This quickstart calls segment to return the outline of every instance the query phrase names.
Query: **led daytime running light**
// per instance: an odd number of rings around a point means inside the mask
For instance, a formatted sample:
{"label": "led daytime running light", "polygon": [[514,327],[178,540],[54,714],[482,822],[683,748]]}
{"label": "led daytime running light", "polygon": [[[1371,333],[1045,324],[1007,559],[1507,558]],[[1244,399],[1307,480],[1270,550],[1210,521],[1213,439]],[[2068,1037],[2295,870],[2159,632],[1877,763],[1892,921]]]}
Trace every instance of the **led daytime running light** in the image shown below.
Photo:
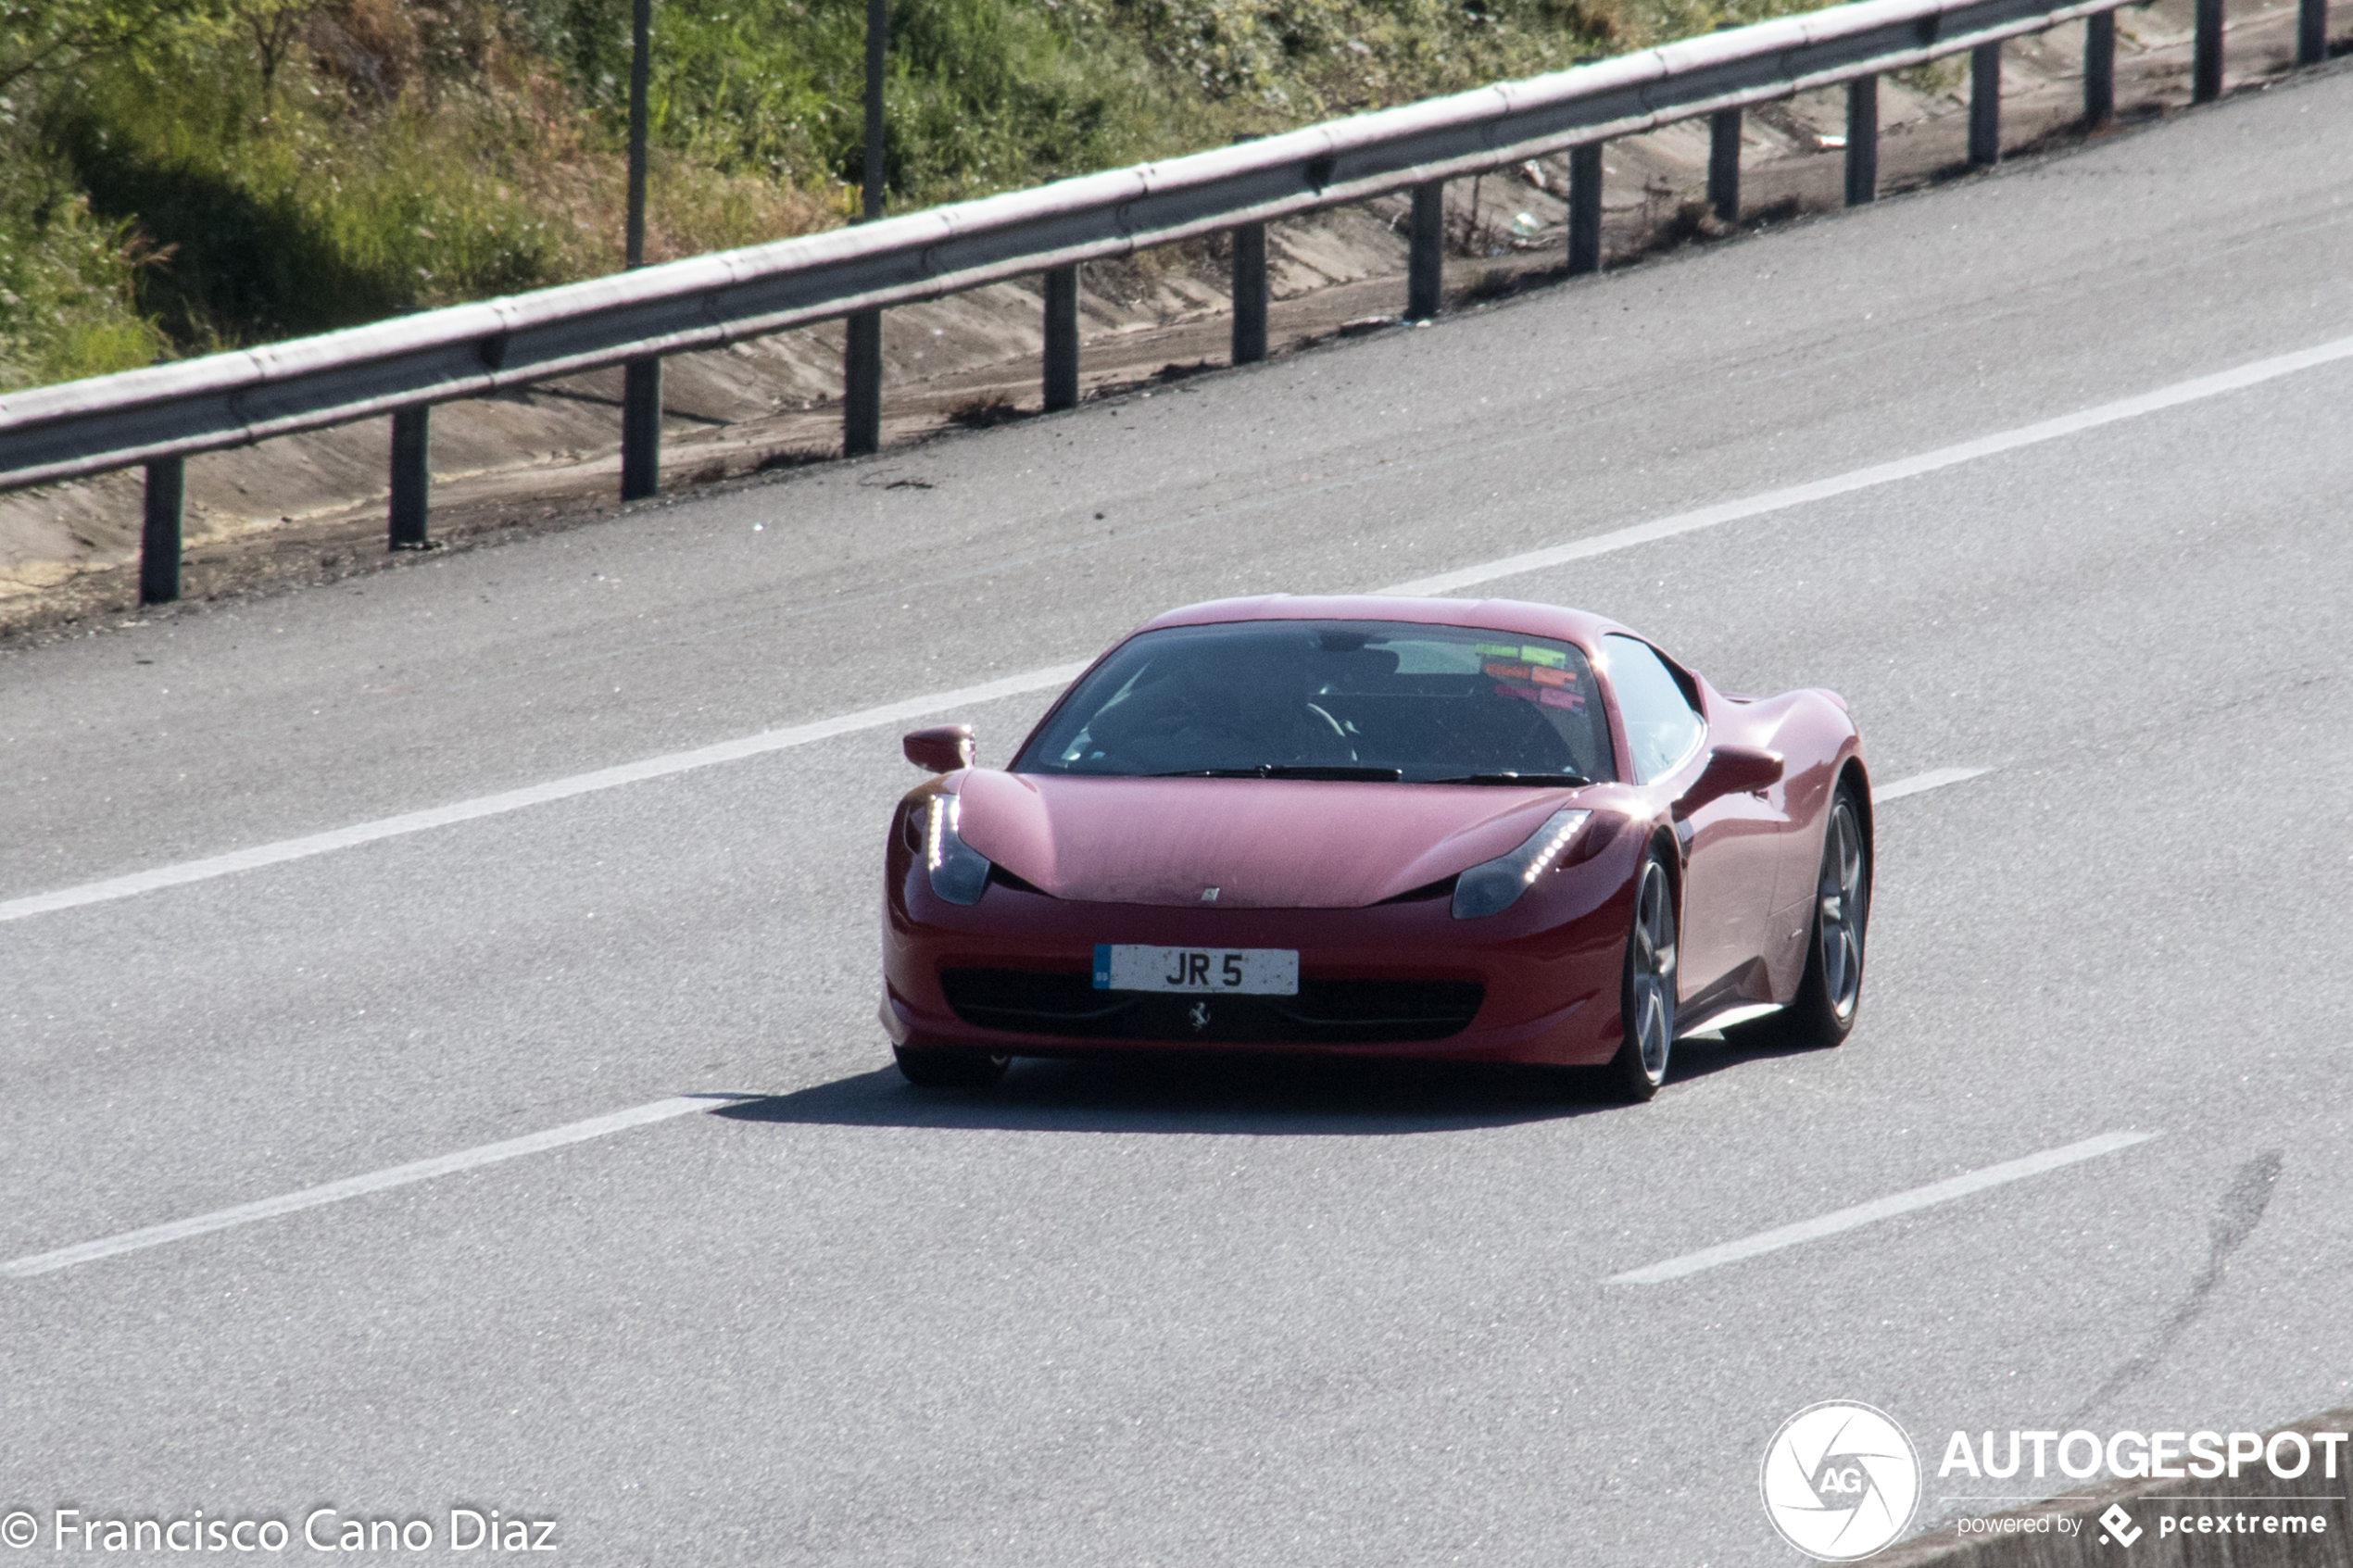
{"label": "led daytime running light", "polygon": [[991,868],[989,861],[964,843],[960,834],[961,797],[957,795],[937,794],[928,798],[925,838],[925,867],[933,895],[950,903],[966,907],[977,902],[985,891]]}
{"label": "led daytime running light", "polygon": [[1568,809],[1554,812],[1535,833],[1510,853],[1467,870],[1458,877],[1451,909],[1455,919],[1483,918],[1509,908],[1566,849],[1592,813],[1585,809]]}

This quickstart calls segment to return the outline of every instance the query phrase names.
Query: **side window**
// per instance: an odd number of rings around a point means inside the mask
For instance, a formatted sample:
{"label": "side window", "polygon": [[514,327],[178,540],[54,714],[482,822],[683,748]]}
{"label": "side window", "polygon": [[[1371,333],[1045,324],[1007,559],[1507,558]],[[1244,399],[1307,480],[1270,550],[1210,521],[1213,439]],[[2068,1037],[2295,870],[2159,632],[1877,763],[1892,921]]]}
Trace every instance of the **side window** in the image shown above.
{"label": "side window", "polygon": [[1653,649],[1635,638],[1613,634],[1602,638],[1606,668],[1627,733],[1634,772],[1639,782],[1647,783],[1667,773],[1686,760],[1703,735],[1705,725],[1674,676]]}

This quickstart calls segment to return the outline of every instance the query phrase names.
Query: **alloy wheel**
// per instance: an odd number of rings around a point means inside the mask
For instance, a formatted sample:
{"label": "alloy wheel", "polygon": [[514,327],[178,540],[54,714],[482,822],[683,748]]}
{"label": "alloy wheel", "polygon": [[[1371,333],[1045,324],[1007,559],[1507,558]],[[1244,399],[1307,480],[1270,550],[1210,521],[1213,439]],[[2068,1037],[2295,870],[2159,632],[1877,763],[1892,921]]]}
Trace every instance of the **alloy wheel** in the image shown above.
{"label": "alloy wheel", "polygon": [[1831,1010],[1842,1022],[1853,1015],[1859,996],[1866,910],[1865,860],[1859,830],[1852,807],[1843,798],[1835,805],[1827,834],[1818,894],[1818,922],[1822,979]]}
{"label": "alloy wheel", "polygon": [[1665,868],[1655,859],[1645,864],[1639,886],[1633,936],[1629,1033],[1646,1076],[1654,1083],[1663,1080],[1674,1035],[1676,931],[1673,899]]}

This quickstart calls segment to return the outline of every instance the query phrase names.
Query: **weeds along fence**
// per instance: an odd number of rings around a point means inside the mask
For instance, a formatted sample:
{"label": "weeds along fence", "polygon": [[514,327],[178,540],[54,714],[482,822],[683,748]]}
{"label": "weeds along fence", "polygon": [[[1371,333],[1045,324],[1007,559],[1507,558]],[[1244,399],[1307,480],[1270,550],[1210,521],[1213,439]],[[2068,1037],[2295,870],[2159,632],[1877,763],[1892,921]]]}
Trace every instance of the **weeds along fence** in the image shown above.
{"label": "weeds along fence", "polygon": [[[421,313],[368,326],[0,396],[0,490],[145,465],[142,602],[177,598],[186,458],[390,413],[389,547],[427,544],[429,410],[433,405],[622,363],[635,392],[623,414],[623,497],[648,496],[658,488],[660,359],[832,319],[849,319],[843,448],[860,456],[879,445],[881,310],[1011,278],[1044,274],[1044,401],[1051,411],[1078,401],[1077,265],[1219,231],[1232,232],[1233,360],[1263,359],[1266,344],[1265,222],[1324,207],[1410,189],[1412,218],[1405,316],[1426,320],[1440,310],[1444,182],[1570,151],[1567,269],[1573,274],[1600,269],[1603,145],[1609,139],[1704,116],[1711,121],[1709,198],[1719,218],[1738,219],[1741,116],[1745,107],[1843,83],[1847,93],[1845,200],[1855,206],[1876,196],[1879,75],[1967,51],[1972,56],[1969,159],[1984,165],[1998,158],[2000,51],[2004,40],[2079,20],[2085,25],[2084,114],[2096,126],[2113,112],[2116,0],[1868,0],[1694,38],[1560,72],[1332,121],[1241,144],[536,292]],[[2192,96],[2208,102],[2222,91],[2223,0],[2197,0]],[[2299,61],[2323,56],[2327,0],[2299,0]]]}

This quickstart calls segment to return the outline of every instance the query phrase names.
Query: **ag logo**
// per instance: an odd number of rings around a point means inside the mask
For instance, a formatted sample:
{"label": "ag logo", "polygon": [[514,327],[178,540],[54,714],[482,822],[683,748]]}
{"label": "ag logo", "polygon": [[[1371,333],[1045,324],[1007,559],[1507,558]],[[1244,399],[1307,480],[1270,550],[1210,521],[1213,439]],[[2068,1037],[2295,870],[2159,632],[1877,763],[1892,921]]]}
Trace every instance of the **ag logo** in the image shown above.
{"label": "ag logo", "polygon": [[1917,1454],[1905,1433],[1889,1416],[1869,1405],[1832,1401],[1808,1407],[1786,1422],[1767,1449],[1759,1483],[1768,1514],[1780,1534],[1799,1551],[1824,1562],[1848,1562],[1869,1556],[1895,1540],[1910,1524],[1919,1499],[1920,1474]]}

